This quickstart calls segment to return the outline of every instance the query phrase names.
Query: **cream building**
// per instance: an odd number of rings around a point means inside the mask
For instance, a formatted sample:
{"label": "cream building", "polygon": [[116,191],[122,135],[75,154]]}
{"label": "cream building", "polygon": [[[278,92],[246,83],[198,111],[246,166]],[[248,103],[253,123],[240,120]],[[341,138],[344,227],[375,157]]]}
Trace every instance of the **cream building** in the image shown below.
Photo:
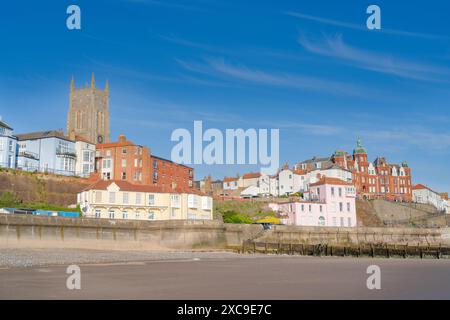
{"label": "cream building", "polygon": [[161,187],[157,186],[135,185],[125,181],[101,180],[90,186],[78,194],[78,202],[83,213],[87,217],[95,218],[118,219],[153,220],[212,220],[213,202],[211,197],[198,194],[190,193],[177,189],[165,190]]}

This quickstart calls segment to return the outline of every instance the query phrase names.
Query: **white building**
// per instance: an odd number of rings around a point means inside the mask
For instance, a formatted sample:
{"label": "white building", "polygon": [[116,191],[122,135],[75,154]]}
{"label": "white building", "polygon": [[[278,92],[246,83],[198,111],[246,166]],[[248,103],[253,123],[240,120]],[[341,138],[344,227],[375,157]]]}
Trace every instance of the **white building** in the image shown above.
{"label": "white building", "polygon": [[96,145],[84,138],[76,135],[74,139],[75,141],[76,162],[75,169],[76,175],[83,177],[89,177],[91,173],[95,172],[95,155]]}
{"label": "white building", "polygon": [[11,127],[0,117],[0,167],[11,168],[16,168],[16,160],[17,138],[13,134],[13,128]]}
{"label": "white building", "polygon": [[18,141],[17,168],[26,171],[31,171],[46,172],[64,175],[76,175],[76,159],[75,142],[66,137],[62,131],[44,131],[17,135]]}
{"label": "white building", "polygon": [[450,213],[450,209],[449,205],[448,200],[444,199],[439,193],[422,184],[416,184],[412,189],[413,201],[417,203],[429,204],[435,207],[440,212]]}
{"label": "white building", "polygon": [[100,180],[78,194],[78,203],[82,211],[86,217],[97,218],[115,219],[152,220],[213,220],[213,202],[212,197],[175,188],[167,189],[160,186],[138,185],[132,184],[126,181]]}

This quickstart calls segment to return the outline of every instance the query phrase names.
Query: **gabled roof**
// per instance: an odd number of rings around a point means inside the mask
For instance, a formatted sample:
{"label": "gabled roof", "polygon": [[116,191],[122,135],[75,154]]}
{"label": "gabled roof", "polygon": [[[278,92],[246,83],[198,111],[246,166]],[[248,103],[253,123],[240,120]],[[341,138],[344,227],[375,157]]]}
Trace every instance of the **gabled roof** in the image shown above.
{"label": "gabled roof", "polygon": [[50,131],[42,131],[23,134],[17,134],[16,137],[17,137],[19,141],[28,140],[34,140],[54,137],[62,139],[69,141],[72,141],[69,137],[65,136],[63,132],[59,130],[52,130]]}
{"label": "gabled roof", "polygon": [[338,178],[329,177],[323,176],[318,182],[310,184],[310,186],[315,186],[327,184],[332,185],[340,185],[350,186],[354,185],[350,182],[346,182]]}
{"label": "gabled roof", "polygon": [[439,194],[439,193],[426,186],[422,184],[417,184],[411,188],[413,189],[411,190],[428,190],[434,193]]}

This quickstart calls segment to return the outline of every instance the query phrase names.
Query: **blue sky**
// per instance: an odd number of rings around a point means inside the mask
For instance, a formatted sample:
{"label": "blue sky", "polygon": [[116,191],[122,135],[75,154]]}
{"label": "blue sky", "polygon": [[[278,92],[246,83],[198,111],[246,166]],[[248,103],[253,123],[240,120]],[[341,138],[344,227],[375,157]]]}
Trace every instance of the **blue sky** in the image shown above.
{"label": "blue sky", "polygon": [[[189,1],[135,0],[78,1],[18,1],[3,3],[0,15],[0,114],[19,133],[65,127],[70,77],[74,74],[76,86],[83,86],[94,70],[98,86],[103,87],[105,80],[109,79],[112,137],[125,133],[130,140],[150,147],[154,154],[169,158],[173,144],[169,137],[175,128],[192,129],[194,120],[203,120],[204,128],[280,128],[280,162],[293,163],[314,156],[327,156],[337,149],[353,150],[357,136],[361,137],[371,160],[380,155],[395,163],[406,160],[412,169],[414,182],[426,184],[439,191],[450,191],[450,172],[448,164],[450,153],[450,18],[450,3],[443,1],[257,1],[193,0]],[[195,166],[197,179],[209,173],[215,178],[258,169],[251,166]],[[370,31],[365,28],[367,7],[370,3],[381,6],[382,31]],[[70,31],[66,28],[66,9],[72,3],[81,7],[82,30]]]}

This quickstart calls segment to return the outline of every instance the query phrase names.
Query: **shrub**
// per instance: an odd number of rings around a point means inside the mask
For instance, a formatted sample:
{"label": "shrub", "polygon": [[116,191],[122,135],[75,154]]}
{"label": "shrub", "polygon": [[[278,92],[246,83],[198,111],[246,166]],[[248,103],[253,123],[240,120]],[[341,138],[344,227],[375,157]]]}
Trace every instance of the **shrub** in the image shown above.
{"label": "shrub", "polygon": [[14,207],[20,205],[20,201],[16,196],[15,194],[9,191],[5,191],[7,192],[3,192],[0,196],[0,207]]}
{"label": "shrub", "polygon": [[233,211],[227,211],[223,213],[223,219],[224,223],[244,224],[249,224],[253,223],[253,221],[248,215],[237,213]]}

